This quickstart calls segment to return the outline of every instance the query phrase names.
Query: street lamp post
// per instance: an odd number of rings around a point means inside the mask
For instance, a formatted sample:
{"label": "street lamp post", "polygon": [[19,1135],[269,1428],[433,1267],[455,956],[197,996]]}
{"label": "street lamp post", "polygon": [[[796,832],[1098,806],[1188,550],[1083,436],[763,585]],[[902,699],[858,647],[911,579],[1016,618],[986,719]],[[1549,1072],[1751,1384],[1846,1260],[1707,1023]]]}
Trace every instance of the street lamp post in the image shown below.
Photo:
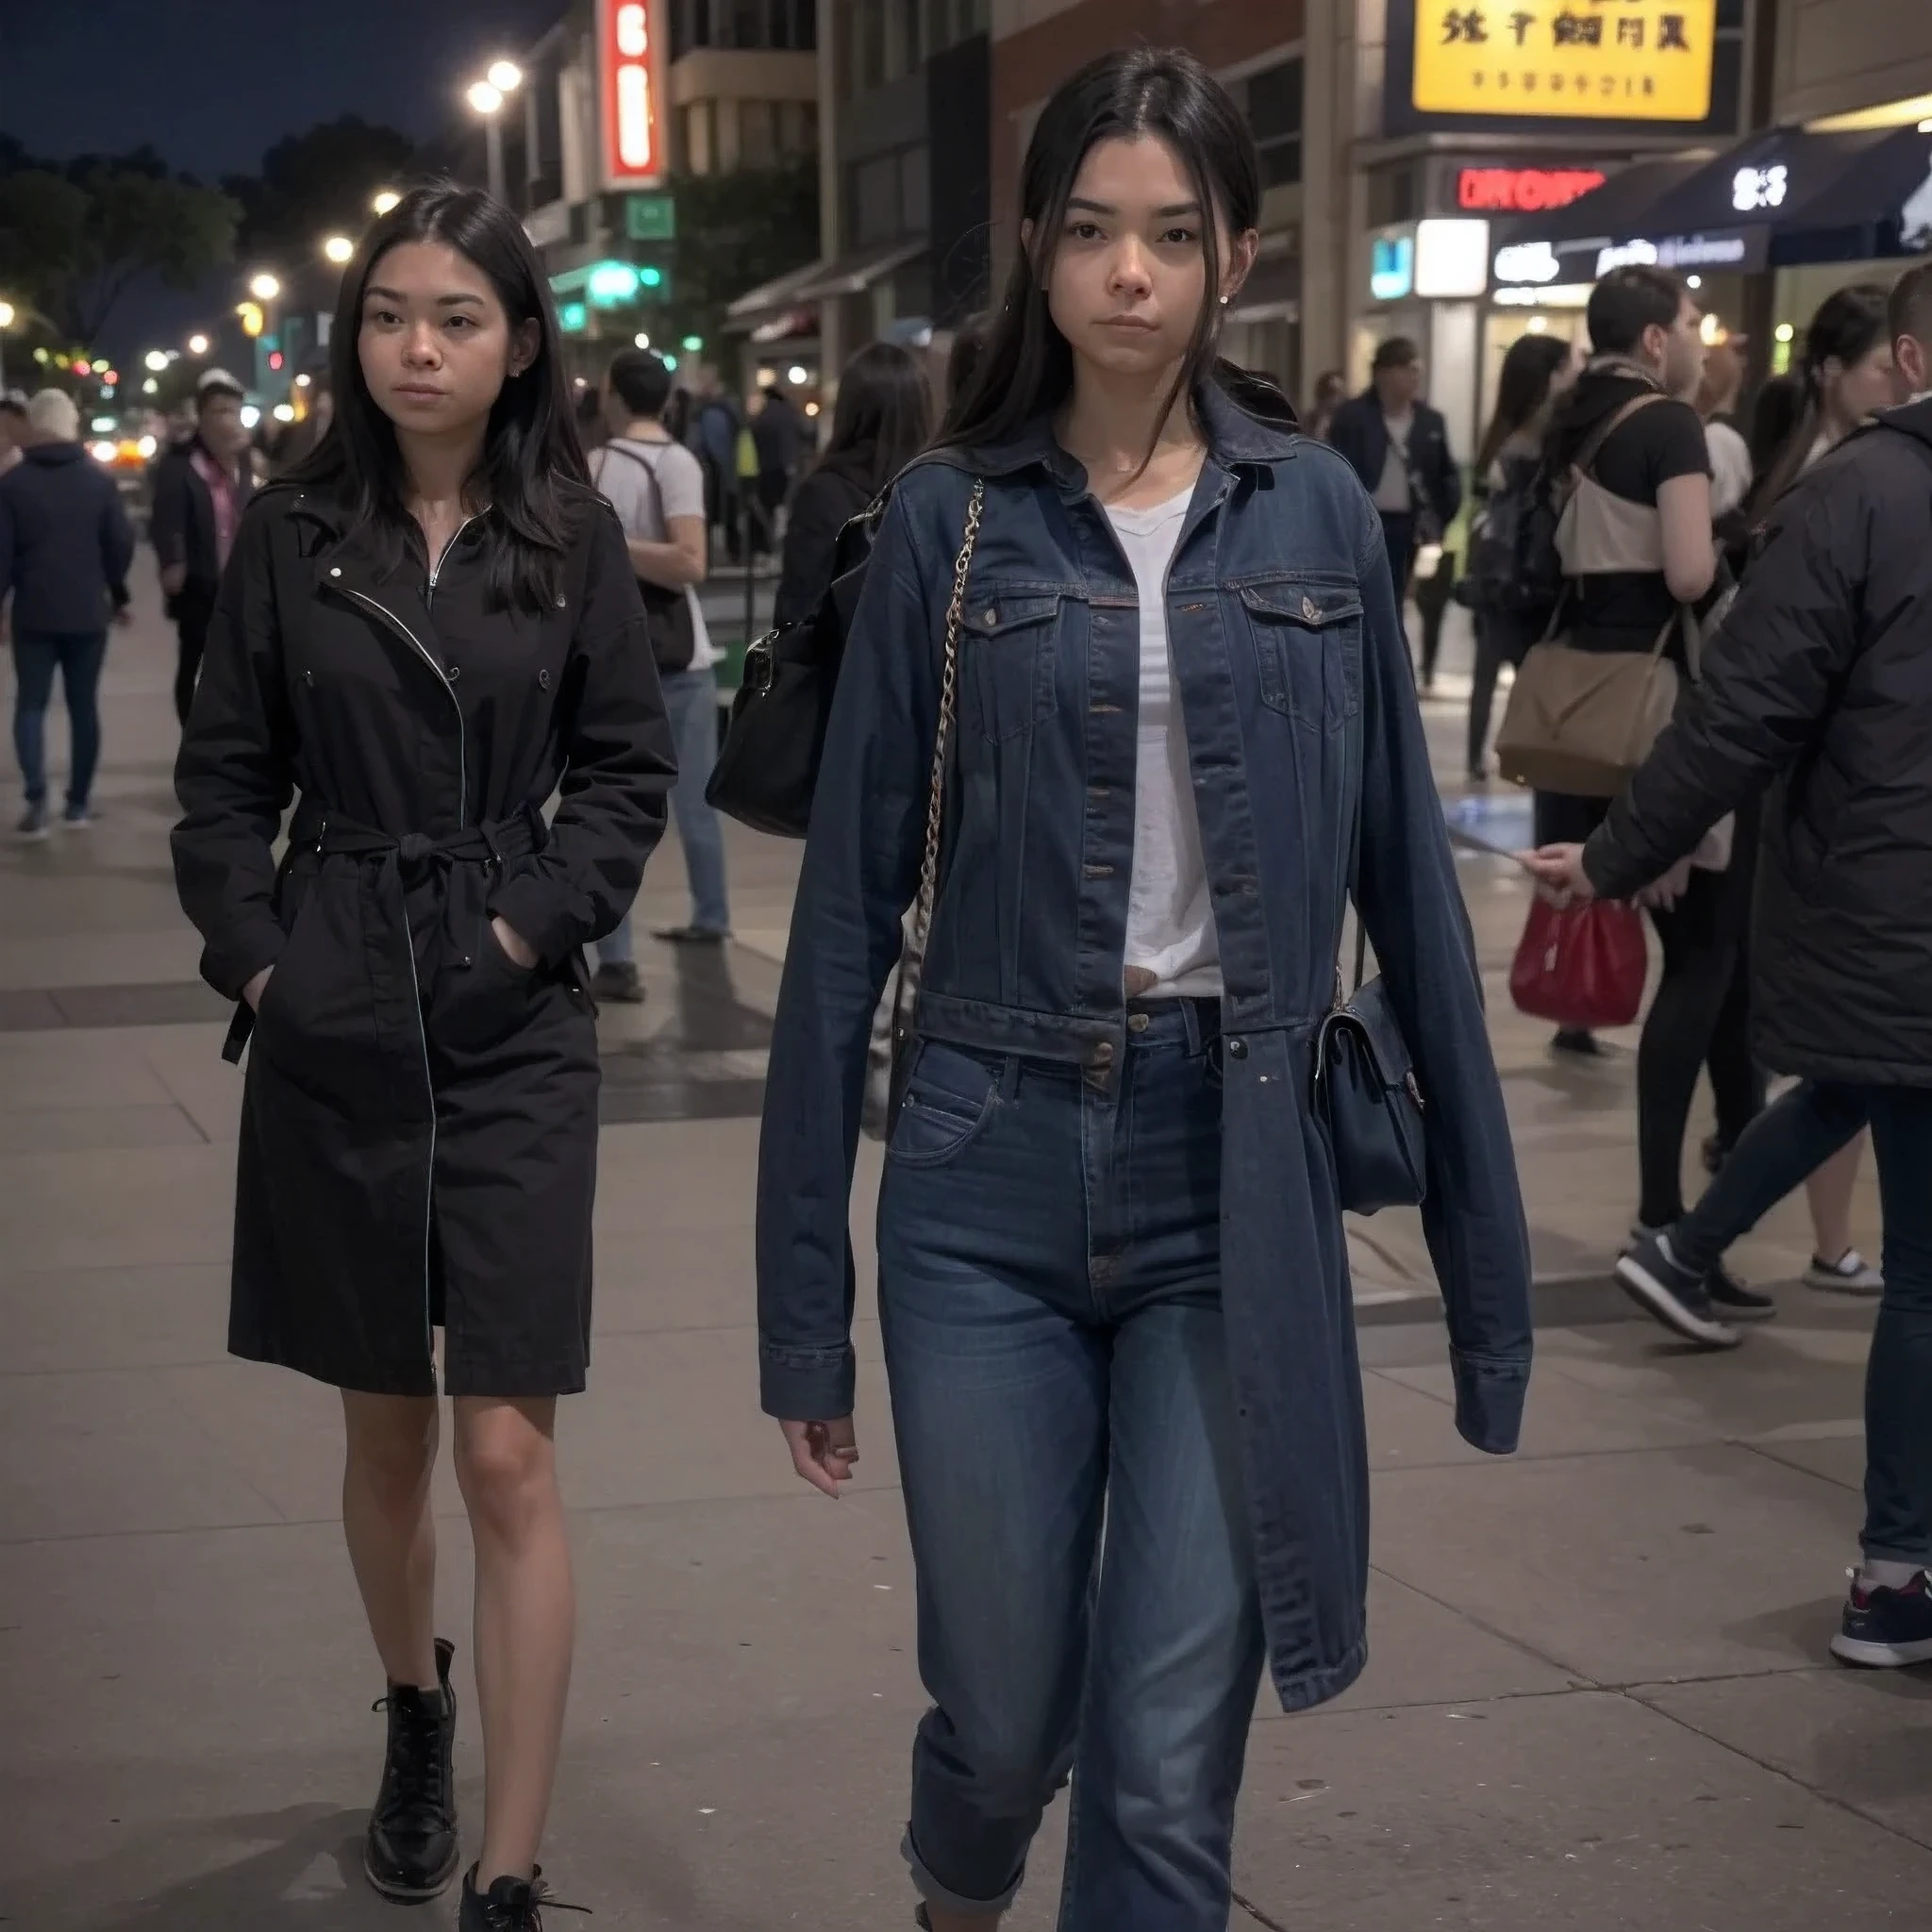
{"label": "street lamp post", "polygon": [[472,83],[465,92],[468,104],[485,122],[489,193],[495,199],[504,200],[506,192],[500,116],[508,95],[521,86],[523,75],[520,67],[505,58],[492,62],[484,77]]}

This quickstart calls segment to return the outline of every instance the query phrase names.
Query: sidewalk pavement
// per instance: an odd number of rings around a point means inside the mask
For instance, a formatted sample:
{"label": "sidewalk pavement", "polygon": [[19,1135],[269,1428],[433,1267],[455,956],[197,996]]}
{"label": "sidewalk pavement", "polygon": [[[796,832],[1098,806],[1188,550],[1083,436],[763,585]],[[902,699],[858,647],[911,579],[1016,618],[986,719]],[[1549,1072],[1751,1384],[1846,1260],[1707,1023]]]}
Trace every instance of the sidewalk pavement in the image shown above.
{"label": "sidewalk pavement", "polygon": [[[1542,1932],[1553,1926],[1808,1932],[1831,1923],[1917,1924],[1932,1883],[1932,1680],[1840,1671],[1825,1657],[1859,1517],[1861,1374],[1871,1311],[1783,1286],[1779,1319],[1730,1356],[1691,1356],[1630,1312],[1603,1278],[1634,1201],[1630,1057],[1558,1068],[1502,985],[1524,898],[1506,866],[1473,858],[1465,869],[1535,1236],[1541,1336],[1522,1455],[1482,1459],[1455,1438],[1441,1325],[1412,1217],[1382,1216],[1353,1230],[1375,1488],[1371,1667],[1348,1697],[1292,1722],[1263,1707],[1253,1739],[1239,1843],[1237,1926]],[[452,1923],[448,1903],[406,1917],[364,1890],[358,1839],[381,1749],[376,1674],[338,1529],[339,1427],[332,1391],[223,1355],[238,1077],[219,1060],[220,1007],[200,986],[168,873],[171,644],[149,596],[109,654],[99,825],[0,855],[0,1851],[7,1921],[41,1932],[338,1932]],[[602,1929],[896,1928],[910,1923],[897,1847],[916,1685],[910,1582],[869,1284],[861,1283],[860,1479],[838,1507],[801,1490],[756,1399],[749,1229],[759,1079],[795,853],[733,835],[738,945],[708,960],[643,946],[650,1004],[609,1015],[592,1390],[565,1407],[561,1436],[584,1608],[568,1742],[545,1865]],[[469,1665],[467,1529],[446,1469],[437,1487],[443,1611],[464,1691],[459,1794],[474,1845],[482,1790]],[[1807,1248],[1802,1208],[1786,1207],[1740,1257],[1759,1281],[1791,1283]],[[1053,1923],[1063,1807],[1056,1806],[1012,1927],[1041,1932]],[[674,841],[647,880],[639,926],[677,922],[685,902]],[[1446,773],[1459,773],[1459,710],[1449,696],[1428,707]],[[866,1150],[854,1222],[863,1236],[878,1161]],[[1507,835],[1515,800],[1469,806]]]}

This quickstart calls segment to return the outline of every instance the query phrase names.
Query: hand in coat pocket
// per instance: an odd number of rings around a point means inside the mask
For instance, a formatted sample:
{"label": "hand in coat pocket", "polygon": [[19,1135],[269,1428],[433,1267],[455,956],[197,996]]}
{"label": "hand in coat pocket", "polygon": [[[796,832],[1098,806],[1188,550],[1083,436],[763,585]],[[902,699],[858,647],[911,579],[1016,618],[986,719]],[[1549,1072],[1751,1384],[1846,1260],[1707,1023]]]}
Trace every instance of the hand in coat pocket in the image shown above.
{"label": "hand in coat pocket", "polygon": [[516,965],[525,971],[533,971],[540,962],[537,955],[525,941],[499,915],[491,919],[491,930],[502,951]]}

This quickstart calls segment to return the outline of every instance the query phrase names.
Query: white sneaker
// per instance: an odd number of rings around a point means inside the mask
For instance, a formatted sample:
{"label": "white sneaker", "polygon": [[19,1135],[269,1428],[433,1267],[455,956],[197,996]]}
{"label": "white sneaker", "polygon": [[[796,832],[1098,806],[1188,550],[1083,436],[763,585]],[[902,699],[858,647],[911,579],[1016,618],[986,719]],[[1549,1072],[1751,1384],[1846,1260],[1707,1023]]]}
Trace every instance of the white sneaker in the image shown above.
{"label": "white sneaker", "polygon": [[1802,1278],[1807,1285],[1818,1291],[1875,1298],[1883,1293],[1883,1274],[1855,1249],[1848,1249],[1836,1262],[1828,1262],[1814,1255]]}

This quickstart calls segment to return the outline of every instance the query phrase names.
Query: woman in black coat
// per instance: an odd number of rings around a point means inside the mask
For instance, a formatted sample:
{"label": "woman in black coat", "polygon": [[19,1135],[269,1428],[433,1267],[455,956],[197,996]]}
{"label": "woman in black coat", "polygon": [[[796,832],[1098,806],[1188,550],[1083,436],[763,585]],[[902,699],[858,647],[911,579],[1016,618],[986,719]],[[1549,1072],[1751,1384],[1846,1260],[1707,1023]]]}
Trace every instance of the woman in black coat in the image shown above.
{"label": "woman in black coat", "polygon": [[[439,1431],[434,1330],[454,1407],[456,1465],[476,1544],[476,1680],[488,1766],[483,1838],[463,1885],[463,1932],[507,1932],[537,1925],[536,1852],[550,1797],[569,1674],[575,1611],[553,1439],[556,1396],[583,1387],[588,1345],[599,1056],[580,950],[618,924],[662,827],[675,762],[641,603],[616,519],[588,487],[547,288],[515,217],[482,194],[445,187],[416,191],[374,226],[345,276],[334,333],[336,424],[311,458],[249,507],[223,585],[197,702],[179,754],[175,861],[182,904],[205,938],[204,975],[239,1005],[228,1057],[251,1038],[241,1133],[229,1347],[341,1387],[347,1424],[344,1529],[388,1686],[388,1755],[366,1846],[370,1880],[393,1899],[432,1897],[458,1871],[449,1645],[434,1638],[430,1479]],[[299,796],[279,866],[271,849],[291,795]]]}
{"label": "woman in black coat", "polygon": [[852,518],[857,517],[925,443],[931,429],[931,393],[921,363],[906,349],[889,342],[874,342],[853,357],[841,373],[830,441],[815,467],[798,486],[791,506],[774,610],[774,624],[798,623],[811,614],[832,581],[839,534]]}

